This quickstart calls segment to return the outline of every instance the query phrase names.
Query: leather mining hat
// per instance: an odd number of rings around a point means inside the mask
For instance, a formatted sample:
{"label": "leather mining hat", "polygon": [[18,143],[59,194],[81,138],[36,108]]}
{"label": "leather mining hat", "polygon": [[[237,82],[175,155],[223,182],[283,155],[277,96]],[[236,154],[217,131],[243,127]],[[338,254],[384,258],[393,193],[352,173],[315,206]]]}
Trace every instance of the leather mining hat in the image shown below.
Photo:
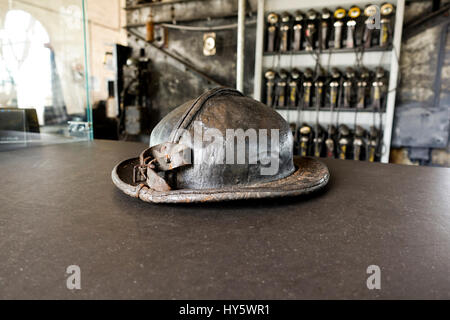
{"label": "leather mining hat", "polygon": [[227,88],[217,88],[206,92],[196,99],[178,107],[161,120],[152,132],[150,139],[150,147],[142,152],[138,157],[122,161],[113,168],[112,175],[113,183],[126,194],[148,202],[167,203],[211,202],[217,201],[288,196],[294,196],[312,192],[325,186],[330,178],[327,166],[315,158],[293,156],[293,138],[289,125],[276,111],[253,99],[244,96],[238,91]]}

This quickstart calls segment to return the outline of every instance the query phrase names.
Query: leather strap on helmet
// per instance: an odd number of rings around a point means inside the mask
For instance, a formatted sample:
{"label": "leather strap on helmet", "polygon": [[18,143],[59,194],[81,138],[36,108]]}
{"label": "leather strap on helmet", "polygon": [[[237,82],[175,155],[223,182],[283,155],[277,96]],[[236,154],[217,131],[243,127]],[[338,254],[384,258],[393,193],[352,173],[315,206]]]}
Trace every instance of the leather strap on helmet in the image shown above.
{"label": "leather strap on helmet", "polygon": [[163,172],[191,164],[191,149],[185,145],[167,142],[146,149],[139,155],[139,164],[133,168],[133,182],[135,183],[145,181],[147,186],[152,189],[158,191],[169,191],[171,188],[164,178],[157,172]]}

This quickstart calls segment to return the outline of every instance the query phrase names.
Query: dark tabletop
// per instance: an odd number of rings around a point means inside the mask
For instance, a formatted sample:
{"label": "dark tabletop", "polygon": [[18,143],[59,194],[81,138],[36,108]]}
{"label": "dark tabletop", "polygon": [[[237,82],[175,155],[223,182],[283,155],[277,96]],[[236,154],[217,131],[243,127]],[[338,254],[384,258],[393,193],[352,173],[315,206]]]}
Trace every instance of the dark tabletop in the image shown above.
{"label": "dark tabletop", "polygon": [[[120,160],[137,155],[146,145],[136,143],[96,141],[30,148],[0,153],[0,298],[177,298],[195,299],[364,298],[450,298],[450,169],[378,164],[337,160],[324,160],[330,169],[331,181],[325,190],[310,196],[300,198],[193,205],[154,205],[126,196],[113,185],[110,177],[112,168]],[[66,267],[77,264],[81,269],[81,290],[67,290],[66,285]],[[375,264],[381,268],[381,290],[369,290],[366,285],[368,266]]]}

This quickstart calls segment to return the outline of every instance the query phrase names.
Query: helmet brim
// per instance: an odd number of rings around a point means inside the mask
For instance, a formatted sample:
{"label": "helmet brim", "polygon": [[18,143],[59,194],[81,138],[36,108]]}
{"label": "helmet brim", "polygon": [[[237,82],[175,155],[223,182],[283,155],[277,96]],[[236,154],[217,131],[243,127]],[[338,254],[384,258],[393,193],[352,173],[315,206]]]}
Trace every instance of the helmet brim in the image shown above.
{"label": "helmet brim", "polygon": [[328,183],[330,175],[327,166],[322,162],[317,159],[309,157],[300,157],[294,156],[295,171],[288,177],[273,181],[256,184],[239,186],[226,187],[215,189],[181,189],[166,191],[155,191],[139,183],[133,183],[133,167],[139,164],[139,158],[126,159],[115,166],[112,172],[112,180],[115,185],[126,194],[144,201],[154,203],[181,203],[212,202],[249,199],[274,198],[277,197],[298,196],[314,192],[322,188]]}

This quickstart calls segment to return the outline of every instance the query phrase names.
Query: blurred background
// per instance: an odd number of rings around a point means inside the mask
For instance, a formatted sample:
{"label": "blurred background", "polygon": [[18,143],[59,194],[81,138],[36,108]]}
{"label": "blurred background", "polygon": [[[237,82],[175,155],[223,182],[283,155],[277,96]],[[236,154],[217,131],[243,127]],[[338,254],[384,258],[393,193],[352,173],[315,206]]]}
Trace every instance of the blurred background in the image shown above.
{"label": "blurred background", "polygon": [[[152,128],[174,108],[216,86],[236,87],[236,73],[238,32],[238,0],[178,0],[156,1],[122,0],[0,0],[0,150],[4,151],[24,147],[98,139],[148,142]],[[243,92],[278,110],[291,125],[296,141],[295,152],[299,154],[356,160],[450,167],[449,130],[450,80],[449,1],[388,1],[392,9],[382,1],[340,1],[330,0],[302,1],[246,0],[245,4],[244,75]],[[373,33],[370,43],[365,42],[367,9],[371,4],[381,8],[381,29]],[[344,10],[341,45],[337,39],[340,8]],[[335,106],[332,100],[334,79],[338,88]],[[348,43],[351,32],[355,32],[353,45]],[[383,29],[386,25],[386,42],[382,44]],[[327,141],[334,142],[335,148],[330,152]],[[328,31],[324,44],[319,39]],[[302,39],[295,38],[300,27]],[[307,96],[309,84],[313,90]]]}

